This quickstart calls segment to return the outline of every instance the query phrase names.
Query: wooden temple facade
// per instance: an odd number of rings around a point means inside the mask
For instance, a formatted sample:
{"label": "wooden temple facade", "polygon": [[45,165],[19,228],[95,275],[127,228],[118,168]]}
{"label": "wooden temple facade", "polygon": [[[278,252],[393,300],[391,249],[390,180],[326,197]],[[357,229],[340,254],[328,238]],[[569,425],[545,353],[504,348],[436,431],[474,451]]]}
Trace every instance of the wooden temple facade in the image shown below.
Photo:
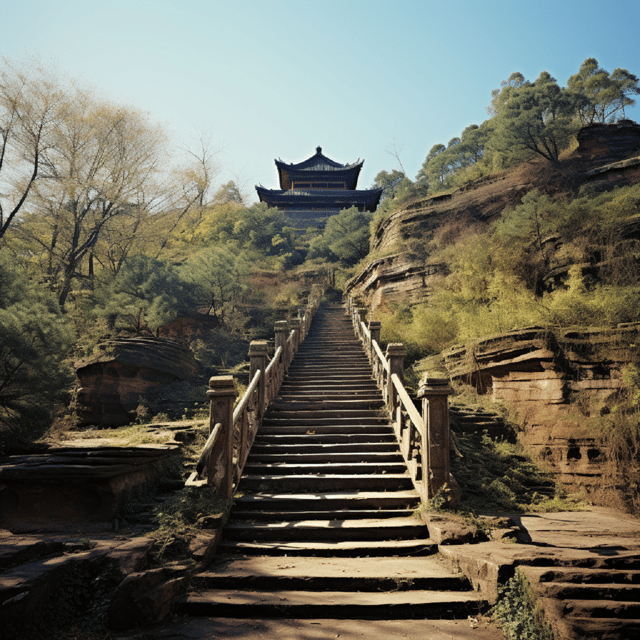
{"label": "wooden temple facade", "polygon": [[275,159],[279,175],[280,189],[267,189],[261,186],[255,186],[260,201],[282,210],[297,228],[304,229],[310,226],[322,228],[330,216],[338,214],[341,210],[355,206],[361,211],[375,211],[382,195],[382,189],[357,190],[357,180],[364,161],[343,165],[323,155],[321,147],[317,147],[315,155],[297,164],[287,163]]}

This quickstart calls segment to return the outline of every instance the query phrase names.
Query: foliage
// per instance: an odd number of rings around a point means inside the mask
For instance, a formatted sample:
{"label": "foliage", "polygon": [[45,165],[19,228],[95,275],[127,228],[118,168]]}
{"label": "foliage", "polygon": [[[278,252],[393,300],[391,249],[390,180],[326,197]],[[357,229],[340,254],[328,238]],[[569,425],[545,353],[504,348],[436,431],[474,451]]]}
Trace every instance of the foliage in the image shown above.
{"label": "foliage", "polygon": [[558,162],[560,153],[568,144],[576,129],[573,123],[576,101],[574,94],[558,86],[557,81],[546,72],[542,72],[536,81],[532,83],[527,82],[511,90],[506,100],[499,106],[496,118],[495,132],[490,144],[503,154],[519,159],[526,159],[535,153],[552,162]]}
{"label": "foliage", "polygon": [[6,255],[0,254],[0,431],[12,433],[14,443],[18,438],[31,440],[38,436],[46,424],[53,406],[62,400],[71,381],[71,371],[65,359],[71,348],[72,334],[55,300],[48,291],[32,283],[18,267],[12,265]]}
{"label": "foliage", "polygon": [[142,255],[136,255],[127,259],[122,268],[115,278],[96,293],[99,301],[97,313],[107,319],[111,325],[118,329],[130,331],[137,335],[146,334],[157,334],[159,328],[175,319],[181,310],[190,309],[193,305],[193,295],[191,290],[179,276],[176,269],[159,260]]}
{"label": "foliage", "polygon": [[612,476],[612,485],[620,487],[626,507],[630,513],[640,514],[640,361],[637,354],[631,354],[630,362],[622,368],[622,389],[604,403],[600,402],[590,402],[593,398],[579,398],[574,404],[581,412],[580,420],[601,443],[611,465],[609,472]]}
{"label": "foliage", "polygon": [[168,502],[157,508],[154,515],[155,523],[155,528],[149,535],[154,539],[153,558],[155,562],[164,561],[173,556],[181,556],[186,555],[188,548],[188,540],[199,530],[198,519],[205,515],[211,516],[218,515],[222,517],[231,509],[231,503],[215,496],[215,487],[190,487],[183,490]]}
{"label": "foliage", "polygon": [[455,137],[449,141],[447,147],[441,144],[435,145],[430,151],[421,169],[416,177],[417,185],[422,186],[427,186],[430,192],[437,192],[457,185],[456,177],[460,175],[463,170],[477,164],[483,159],[485,147],[493,131],[493,125],[492,121],[487,121],[480,126],[472,124],[463,131],[461,137]]}
{"label": "foliage", "polygon": [[499,588],[498,601],[490,611],[490,615],[499,622],[501,628],[507,640],[553,640],[554,636],[551,628],[544,618],[543,612],[535,597],[526,577],[520,570],[516,569],[515,575],[503,586]]}
{"label": "foliage", "polygon": [[572,499],[565,496],[548,474],[534,463],[525,453],[521,445],[503,441],[494,441],[485,434],[456,432],[454,419],[454,431],[457,445],[462,457],[451,457],[451,471],[462,489],[463,498],[458,510],[468,513],[517,513],[533,511],[544,512],[554,510],[574,510],[580,507]]}
{"label": "foliage", "polygon": [[278,258],[286,268],[302,262],[302,257],[296,248],[296,233],[285,214],[276,208],[270,208],[263,202],[247,208],[233,199],[223,204],[215,204],[207,209],[200,224],[195,231],[187,229],[183,231],[183,242],[188,243],[195,242],[203,246],[224,245],[237,252],[240,250],[247,254],[253,253],[257,256]]}
{"label": "foliage", "polygon": [[332,261],[339,261],[346,266],[352,266],[369,254],[370,224],[374,214],[364,211],[359,211],[356,206],[343,210],[337,215],[330,217],[327,221],[324,232],[311,243],[308,255],[309,259],[322,258]]}
{"label": "foliage", "polygon": [[636,101],[630,96],[640,95],[639,78],[625,69],[617,68],[610,74],[599,66],[596,58],[588,58],[582,64],[578,73],[570,77],[567,84],[568,89],[578,97],[578,105],[577,114],[582,125],[613,122],[620,115],[624,118],[626,108],[634,106]]}
{"label": "foliage", "polygon": [[401,184],[406,177],[403,171],[397,170],[393,170],[390,172],[383,170],[376,175],[372,188],[383,188],[383,191],[381,200],[392,199],[396,196],[398,189]]}
{"label": "foliage", "polygon": [[243,256],[225,247],[213,246],[203,249],[189,257],[179,268],[179,274],[184,281],[193,287],[193,294],[201,306],[208,306],[207,314],[212,314],[223,323],[230,312],[234,310],[243,292],[248,287],[248,276],[249,268]]}

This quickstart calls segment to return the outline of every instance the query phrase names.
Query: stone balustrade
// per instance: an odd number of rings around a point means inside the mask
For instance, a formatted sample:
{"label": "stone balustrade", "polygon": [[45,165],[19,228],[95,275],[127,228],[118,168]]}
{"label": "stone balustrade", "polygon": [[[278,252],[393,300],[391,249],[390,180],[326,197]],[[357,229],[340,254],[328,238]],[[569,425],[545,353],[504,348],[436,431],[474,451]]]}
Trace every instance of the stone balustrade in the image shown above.
{"label": "stone balustrade", "polygon": [[380,346],[380,322],[374,321],[366,322],[366,309],[361,308],[351,297],[347,299],[347,313],[351,316],[355,332],[361,341],[372,366],[374,376],[386,402],[396,436],[415,488],[424,501],[432,499],[450,483],[449,456],[449,424],[448,397],[452,392],[448,378],[425,376],[417,396],[422,400],[422,414],[418,410],[404,387],[404,359],[407,351],[402,343],[388,344],[385,353]]}
{"label": "stone balustrade", "polygon": [[243,396],[233,408],[238,394],[235,379],[231,376],[217,376],[210,379],[207,393],[210,403],[209,436],[201,454],[195,471],[186,484],[200,484],[199,478],[206,470],[207,484],[215,486],[217,496],[230,500],[242,474],[243,468],[266,409],[277,395],[285,375],[298,348],[308,333],[313,317],[319,308],[322,290],[316,288],[310,297],[307,306],[297,310],[297,317],[287,321],[275,322],[275,350],[273,357],[269,358],[267,341],[252,341],[249,348],[250,370],[250,382]]}

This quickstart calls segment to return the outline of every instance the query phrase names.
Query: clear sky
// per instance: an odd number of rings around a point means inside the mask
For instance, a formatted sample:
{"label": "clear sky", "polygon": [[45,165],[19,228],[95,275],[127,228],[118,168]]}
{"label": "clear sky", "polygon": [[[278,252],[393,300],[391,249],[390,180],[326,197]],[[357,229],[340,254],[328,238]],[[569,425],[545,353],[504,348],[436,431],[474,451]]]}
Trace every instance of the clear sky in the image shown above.
{"label": "clear sky", "polygon": [[[459,135],[466,126],[486,120],[491,91],[516,70],[532,81],[545,69],[563,85],[587,57],[595,57],[608,72],[620,66],[640,76],[640,0],[285,0],[0,0],[0,54],[14,61],[30,55],[55,64],[69,76],[82,78],[106,99],[140,108],[169,129],[178,146],[196,138],[199,131],[209,130],[216,145],[225,147],[219,156],[220,183],[236,177],[253,200],[255,184],[278,189],[274,157],[291,163],[307,159],[319,144],[326,156],[343,163],[366,159],[358,186],[368,188],[379,170],[400,168],[390,151],[395,148],[409,177],[414,178],[431,147]],[[626,116],[640,122],[640,106],[628,111]]]}

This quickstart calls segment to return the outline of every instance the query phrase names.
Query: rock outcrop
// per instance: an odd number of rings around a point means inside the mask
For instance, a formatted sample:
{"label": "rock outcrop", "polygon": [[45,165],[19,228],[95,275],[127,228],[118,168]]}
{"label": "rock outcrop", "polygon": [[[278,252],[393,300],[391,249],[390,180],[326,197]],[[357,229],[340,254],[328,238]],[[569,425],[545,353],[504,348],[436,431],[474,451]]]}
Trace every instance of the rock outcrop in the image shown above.
{"label": "rock outcrop", "polygon": [[116,426],[129,423],[135,416],[135,411],[141,399],[149,390],[165,386],[193,375],[197,369],[197,362],[190,349],[175,341],[157,338],[119,338],[102,345],[102,353],[77,364],[77,375],[79,383],[78,397],[81,421],[86,424]]}
{"label": "rock outcrop", "polygon": [[[552,167],[547,164],[525,165],[512,172],[480,178],[448,193],[441,193],[412,203],[381,220],[373,234],[371,248],[375,258],[345,285],[347,295],[364,298],[372,309],[389,302],[420,303],[429,297],[432,278],[446,275],[445,266],[429,257],[430,244],[435,238],[447,244],[447,236],[454,238],[494,220],[506,209],[520,203],[523,195],[535,188],[551,193],[565,189],[576,189],[587,184],[603,188],[632,184],[640,181],[640,125],[628,120],[610,125],[592,125],[581,130],[578,135],[579,148],[561,167]],[[562,238],[546,238],[551,264],[544,284],[551,288],[564,279],[575,258],[563,245]],[[625,221],[619,233],[622,238],[640,238],[640,222]],[[601,266],[595,257],[590,264],[584,266],[585,270],[597,271]]]}
{"label": "rock outcrop", "polygon": [[493,400],[504,402],[516,410],[523,424],[522,438],[547,464],[557,479],[570,492],[584,491],[596,502],[610,500],[612,494],[602,495],[603,475],[609,478],[610,489],[619,488],[620,478],[615,478],[605,449],[596,434],[586,426],[587,421],[574,404],[588,401],[591,412],[607,411],[607,402],[623,387],[622,372],[624,366],[638,356],[640,336],[640,323],[620,324],[616,329],[573,329],[554,332],[540,327],[520,329],[489,337],[470,345],[454,347],[443,352],[437,360],[427,358],[419,365],[425,369],[444,366],[453,380],[473,385],[481,393],[491,394]]}

